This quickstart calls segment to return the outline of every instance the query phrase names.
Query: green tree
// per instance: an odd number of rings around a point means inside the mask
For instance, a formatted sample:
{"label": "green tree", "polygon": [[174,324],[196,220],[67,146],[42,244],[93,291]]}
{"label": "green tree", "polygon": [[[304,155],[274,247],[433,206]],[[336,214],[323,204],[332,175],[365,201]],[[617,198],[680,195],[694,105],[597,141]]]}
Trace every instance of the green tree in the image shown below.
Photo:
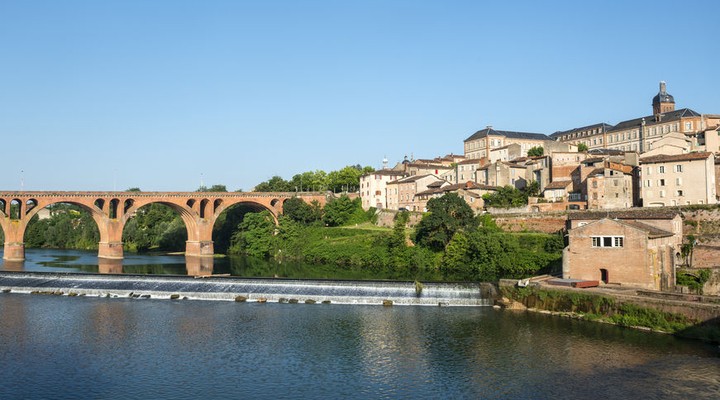
{"label": "green tree", "polygon": [[506,185],[508,186],[500,187],[495,193],[488,193],[482,196],[486,207],[508,208],[526,206],[528,202],[526,193],[512,186]]}
{"label": "green tree", "polygon": [[219,184],[215,184],[210,187],[202,186],[201,186],[195,191],[198,192],[228,192],[227,188],[225,185]]}
{"label": "green tree", "polygon": [[324,211],[323,220],[327,226],[341,226],[350,222],[354,214],[359,213],[363,213],[361,206],[361,202],[360,198],[350,199],[347,195],[343,195],[338,198],[330,200],[325,206]]}
{"label": "green tree", "polygon": [[334,192],[353,192],[358,190],[360,178],[368,170],[373,168],[367,167],[363,168],[359,165],[352,166],[347,166],[337,171],[333,171],[328,174],[328,181],[329,189]]}
{"label": "green tree", "polygon": [[315,200],[310,204],[299,198],[294,197],[287,200],[283,203],[283,215],[295,221],[305,224],[309,224],[318,221],[322,218],[322,211],[319,203]]}
{"label": "green tree", "polygon": [[397,268],[407,266],[409,249],[406,243],[406,225],[409,219],[409,212],[405,211],[396,214],[394,224],[393,230],[388,239],[387,244],[389,256],[389,261],[391,266]]}
{"label": "green tree", "polygon": [[321,170],[317,170],[315,171],[310,171],[295,175],[289,183],[291,190],[304,191],[323,191],[327,189],[329,180],[327,173]]}
{"label": "green tree", "polygon": [[527,153],[528,158],[529,157],[533,157],[542,156],[544,155],[544,148],[541,146],[536,146],[531,148],[530,148]]}
{"label": "green tree", "polygon": [[540,191],[540,185],[538,181],[530,181],[522,190],[524,193],[526,197],[531,197],[529,196],[535,197],[539,195]]}
{"label": "green tree", "polygon": [[446,273],[452,276],[460,275],[461,277],[473,276],[470,251],[470,245],[468,237],[464,232],[456,232],[448,244],[442,257],[441,262],[441,269]]}
{"label": "green tree", "polygon": [[454,193],[448,193],[440,197],[429,200],[427,204],[428,211],[417,226],[415,240],[419,244],[437,251],[444,249],[457,231],[464,230],[474,230],[478,223],[470,206],[460,197]]}
{"label": "green tree", "polygon": [[240,224],[231,241],[231,246],[230,250],[231,254],[240,254],[255,257],[267,258],[271,256],[275,247],[275,241],[274,234],[276,229],[274,220],[271,213],[266,210],[259,213],[247,213]]}
{"label": "green tree", "polygon": [[278,176],[274,176],[268,180],[257,185],[254,189],[255,192],[282,192],[295,191],[292,188],[291,190],[289,182],[285,181],[282,177]]}
{"label": "green tree", "polygon": [[581,143],[579,144],[578,145],[578,152],[584,152],[588,151],[588,147],[585,143]]}
{"label": "green tree", "polygon": [[683,257],[684,263],[688,267],[692,268],[692,258],[695,246],[697,241],[694,235],[691,234],[686,236],[686,242],[681,245],[681,256]]}

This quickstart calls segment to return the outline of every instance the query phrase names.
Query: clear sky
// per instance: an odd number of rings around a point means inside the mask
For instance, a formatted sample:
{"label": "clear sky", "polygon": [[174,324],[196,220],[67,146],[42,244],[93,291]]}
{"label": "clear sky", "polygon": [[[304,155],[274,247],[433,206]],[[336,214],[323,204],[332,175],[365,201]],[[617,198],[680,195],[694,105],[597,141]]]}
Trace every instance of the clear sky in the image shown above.
{"label": "clear sky", "polygon": [[330,171],[353,163],[378,167],[385,156],[393,163],[412,153],[417,159],[462,152],[463,139],[490,124],[496,129],[549,133],[600,122],[612,123],[651,114],[651,99],[664,79],[679,108],[687,107],[701,113],[720,113],[720,29],[718,1],[402,1],[382,0],[344,1],[261,0],[131,1],[22,1],[0,0],[0,190],[49,190],[123,190],[134,186],[146,191],[193,191],[200,185],[225,184],[230,190],[249,189],[276,174],[288,179],[298,172],[320,169]]}

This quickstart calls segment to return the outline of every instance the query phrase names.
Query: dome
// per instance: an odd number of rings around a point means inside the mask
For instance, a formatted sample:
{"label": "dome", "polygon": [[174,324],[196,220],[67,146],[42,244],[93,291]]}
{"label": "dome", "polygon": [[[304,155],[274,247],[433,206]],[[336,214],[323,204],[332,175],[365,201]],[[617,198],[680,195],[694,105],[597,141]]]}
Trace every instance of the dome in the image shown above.
{"label": "dome", "polygon": [[663,80],[660,83],[660,89],[658,94],[654,97],[652,102],[653,104],[654,105],[662,103],[675,103],[674,98],[673,96],[667,93],[666,88],[666,84]]}

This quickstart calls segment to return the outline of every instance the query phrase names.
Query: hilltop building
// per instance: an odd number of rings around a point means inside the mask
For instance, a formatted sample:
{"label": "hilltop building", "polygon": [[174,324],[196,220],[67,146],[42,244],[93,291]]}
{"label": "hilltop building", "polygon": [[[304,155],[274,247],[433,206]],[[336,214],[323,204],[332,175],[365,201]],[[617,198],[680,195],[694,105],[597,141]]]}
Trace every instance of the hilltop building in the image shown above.
{"label": "hilltop building", "polygon": [[673,96],[668,93],[665,81],[660,83],[659,93],[652,99],[652,114],[620,122],[613,126],[606,123],[598,123],[584,127],[552,133],[550,137],[560,142],[586,145],[588,149],[611,149],[643,153],[653,150],[661,139],[672,133],[681,133],[687,140],[687,147],[683,152],[698,151],[708,151],[715,152],[720,151],[720,143],[716,134],[720,121],[720,115],[703,115],[689,108],[675,109],[675,101]]}

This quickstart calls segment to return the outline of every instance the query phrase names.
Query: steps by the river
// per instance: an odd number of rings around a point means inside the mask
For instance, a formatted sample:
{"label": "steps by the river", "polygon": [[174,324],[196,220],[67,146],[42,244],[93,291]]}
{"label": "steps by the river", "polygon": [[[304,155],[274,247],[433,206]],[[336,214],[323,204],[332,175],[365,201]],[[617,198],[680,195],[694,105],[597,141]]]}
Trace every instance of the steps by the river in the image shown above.
{"label": "steps by the river", "polygon": [[463,283],[372,281],[306,280],[267,278],[204,277],[198,278],[185,276],[129,275],[29,272],[0,272],[0,290],[4,293],[34,293],[110,297],[123,297],[165,299],[221,300],[232,301],[239,299],[250,302],[283,302],[388,305],[492,306],[497,292],[491,283]]}

